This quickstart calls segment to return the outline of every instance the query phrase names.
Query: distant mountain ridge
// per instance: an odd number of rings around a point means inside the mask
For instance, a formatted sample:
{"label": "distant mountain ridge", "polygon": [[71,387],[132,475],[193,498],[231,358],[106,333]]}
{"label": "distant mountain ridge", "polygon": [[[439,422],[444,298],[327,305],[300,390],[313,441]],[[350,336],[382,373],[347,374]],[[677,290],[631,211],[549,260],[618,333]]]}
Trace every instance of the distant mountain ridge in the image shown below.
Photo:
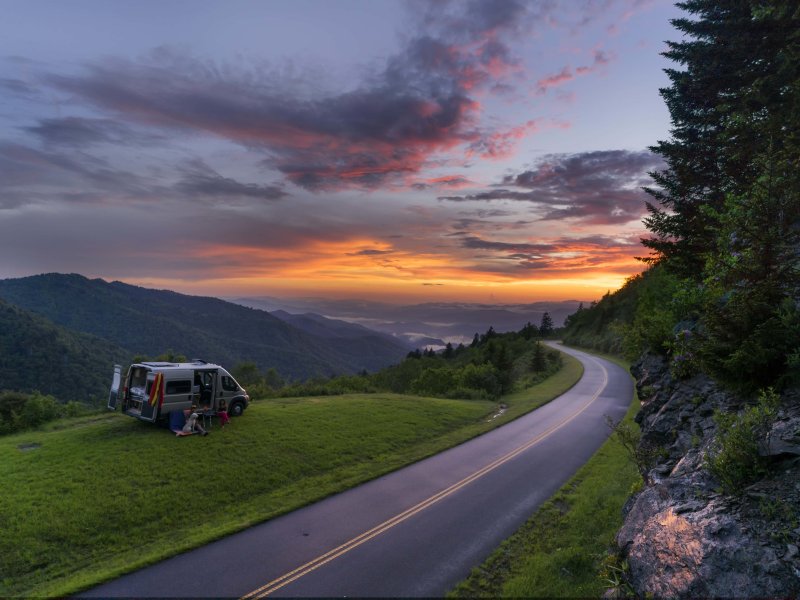
{"label": "distant mountain ridge", "polygon": [[264,296],[232,298],[232,302],[269,311],[273,314],[279,311],[290,313],[315,313],[331,318],[364,325],[373,331],[379,331],[404,340],[414,347],[437,346],[448,342],[470,342],[474,333],[483,333],[491,326],[497,332],[518,331],[528,322],[539,325],[543,314],[547,311],[557,327],[562,325],[567,317],[575,312],[582,302],[576,300],[499,305],[457,302],[434,302],[411,305],[394,305],[380,302],[361,300],[332,300],[321,298],[306,298],[284,299]]}
{"label": "distant mountain ridge", "polygon": [[402,340],[390,335],[372,330],[359,324],[335,319],[331,319],[315,313],[292,314],[282,310],[268,313],[310,334],[329,339],[355,339],[361,337],[373,337],[391,345],[400,347],[407,351],[417,347],[406,343]]}
{"label": "distant mountain ridge", "polygon": [[215,298],[183,295],[172,291],[143,288],[116,281],[111,283],[74,274],[47,274],[15,279],[0,280],[0,298],[23,309],[33,312],[61,327],[93,335],[136,354],[157,355],[169,350],[190,357],[196,357],[230,366],[246,361],[255,362],[261,369],[276,368],[282,375],[297,379],[379,369],[402,360],[408,350],[407,346],[364,328],[362,335],[326,335],[321,331],[310,333],[265,312]]}

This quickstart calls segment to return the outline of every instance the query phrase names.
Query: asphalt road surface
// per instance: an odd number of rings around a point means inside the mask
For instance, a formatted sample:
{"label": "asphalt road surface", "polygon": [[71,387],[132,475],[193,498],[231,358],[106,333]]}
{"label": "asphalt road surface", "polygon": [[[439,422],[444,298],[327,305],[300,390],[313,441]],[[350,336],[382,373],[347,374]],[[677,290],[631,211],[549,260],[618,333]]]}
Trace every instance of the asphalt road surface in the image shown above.
{"label": "asphalt road surface", "polygon": [[585,463],[610,434],[604,416],[621,419],[632,401],[632,380],[625,370],[612,363],[575,350],[558,346],[584,363],[584,376],[572,389],[550,403],[502,427],[435,456],[345,492],[79,594],[85,597],[298,597],[441,597],[463,579]]}

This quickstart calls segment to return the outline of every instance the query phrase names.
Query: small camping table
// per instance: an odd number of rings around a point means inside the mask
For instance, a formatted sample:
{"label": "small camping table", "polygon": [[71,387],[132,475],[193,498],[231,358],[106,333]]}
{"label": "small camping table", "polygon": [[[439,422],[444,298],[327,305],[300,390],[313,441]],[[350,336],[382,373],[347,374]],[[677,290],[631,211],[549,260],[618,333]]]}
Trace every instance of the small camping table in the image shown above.
{"label": "small camping table", "polygon": [[201,410],[197,411],[198,415],[202,418],[203,426],[206,429],[210,429],[211,427],[212,418],[215,414],[212,409]]}

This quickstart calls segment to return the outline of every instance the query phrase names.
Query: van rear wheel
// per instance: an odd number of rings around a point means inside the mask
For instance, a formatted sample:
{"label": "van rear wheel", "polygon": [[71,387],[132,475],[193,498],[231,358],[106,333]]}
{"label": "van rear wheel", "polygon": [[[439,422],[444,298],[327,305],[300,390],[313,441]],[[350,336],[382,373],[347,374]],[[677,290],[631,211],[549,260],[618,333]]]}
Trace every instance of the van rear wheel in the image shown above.
{"label": "van rear wheel", "polygon": [[233,402],[230,406],[228,410],[229,415],[237,417],[242,415],[244,410],[244,405],[240,402]]}

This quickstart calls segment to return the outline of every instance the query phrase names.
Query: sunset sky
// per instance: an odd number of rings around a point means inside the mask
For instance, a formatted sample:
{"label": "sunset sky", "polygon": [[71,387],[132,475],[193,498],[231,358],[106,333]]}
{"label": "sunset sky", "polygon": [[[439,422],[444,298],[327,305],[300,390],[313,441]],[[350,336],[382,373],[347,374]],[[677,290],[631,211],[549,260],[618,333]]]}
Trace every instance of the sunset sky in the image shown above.
{"label": "sunset sky", "polygon": [[422,1],[356,0],[174,1],[2,0],[0,44],[0,279],[49,272],[69,272],[195,294],[354,297],[401,302],[440,300],[503,303],[566,299],[593,300],[640,270],[642,223],[647,173],[662,165],[646,148],[669,134],[668,114],[657,88],[666,86],[664,40],[678,39],[668,20],[680,15],[671,2],[656,0]]}

